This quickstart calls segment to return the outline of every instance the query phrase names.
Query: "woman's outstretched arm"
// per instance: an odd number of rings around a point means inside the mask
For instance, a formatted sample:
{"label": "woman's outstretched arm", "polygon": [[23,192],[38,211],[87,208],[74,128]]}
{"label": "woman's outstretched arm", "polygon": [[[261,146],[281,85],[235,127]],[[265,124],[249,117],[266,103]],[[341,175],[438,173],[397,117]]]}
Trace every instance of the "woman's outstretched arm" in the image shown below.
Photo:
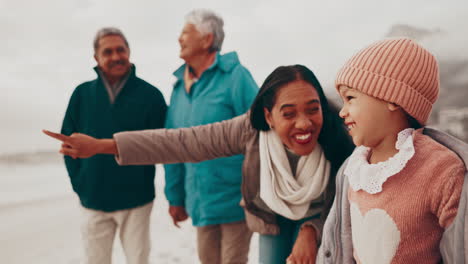
{"label": "woman's outstretched arm", "polygon": [[256,135],[255,130],[251,127],[247,114],[241,116],[228,120],[211,124],[189,128],[171,129],[163,129],[123,132],[114,134],[114,139],[98,139],[79,133],[68,136],[47,131],[44,131],[44,133],[63,142],[60,152],[75,158],[87,158],[99,154],[115,154],[119,165],[138,165],[162,163],[164,164],[171,163],[196,162],[240,154],[244,153],[245,143],[251,137]]}

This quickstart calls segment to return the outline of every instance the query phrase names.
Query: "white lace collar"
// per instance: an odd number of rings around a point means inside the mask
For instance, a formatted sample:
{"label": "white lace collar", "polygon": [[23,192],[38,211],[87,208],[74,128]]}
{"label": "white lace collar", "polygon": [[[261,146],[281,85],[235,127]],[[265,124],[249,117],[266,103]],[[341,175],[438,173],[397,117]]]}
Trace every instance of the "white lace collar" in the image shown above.
{"label": "white lace collar", "polygon": [[385,161],[374,164],[369,164],[367,160],[369,154],[370,148],[364,146],[360,146],[356,148],[350,157],[348,164],[345,169],[344,173],[348,178],[350,185],[354,191],[363,190],[370,194],[375,194],[381,192],[384,182],[390,177],[400,172],[406,165],[409,160],[413,157],[415,152],[413,142],[413,138],[412,134],[415,129],[409,128],[398,133],[398,137],[395,148],[399,150],[397,154]]}

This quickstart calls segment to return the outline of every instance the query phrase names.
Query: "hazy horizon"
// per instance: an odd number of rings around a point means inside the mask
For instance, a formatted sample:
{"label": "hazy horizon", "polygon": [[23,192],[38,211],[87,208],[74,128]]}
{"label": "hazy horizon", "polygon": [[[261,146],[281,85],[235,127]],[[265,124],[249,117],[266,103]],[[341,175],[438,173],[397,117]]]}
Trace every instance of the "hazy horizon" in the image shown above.
{"label": "hazy horizon", "polygon": [[95,78],[92,40],[96,31],[103,26],[120,27],[129,40],[131,52],[130,60],[136,65],[138,76],[158,87],[168,103],[174,79],[171,73],[184,62],[178,57],[179,49],[177,39],[184,22],[184,15],[194,8],[210,8],[224,18],[226,36],[222,52],[237,51],[242,64],[248,68],[259,86],[271,71],[279,65],[304,64],[314,71],[329,95],[334,95],[333,83],[335,75],[339,68],[354,52],[372,42],[383,38],[395,24],[405,24],[436,33],[421,39],[421,43],[441,58],[449,60],[468,60],[468,36],[464,34],[468,21],[468,1],[389,1],[383,2],[367,0],[342,2],[332,1],[272,1],[238,1],[230,3],[218,1],[174,1],[170,2],[150,1],[88,1],[77,0],[71,1],[49,0],[32,2],[23,0],[0,0],[0,28],[5,40],[0,45],[0,77],[2,90],[6,92],[0,103],[0,153],[26,152],[58,149],[59,144],[41,134],[41,129],[59,130],[70,95],[78,84]]}

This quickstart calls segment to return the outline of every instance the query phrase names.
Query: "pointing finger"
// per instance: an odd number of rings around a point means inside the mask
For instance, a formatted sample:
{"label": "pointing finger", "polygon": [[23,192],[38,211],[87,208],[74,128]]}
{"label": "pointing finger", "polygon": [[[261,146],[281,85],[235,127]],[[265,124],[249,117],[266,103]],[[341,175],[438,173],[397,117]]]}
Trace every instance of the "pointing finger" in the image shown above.
{"label": "pointing finger", "polygon": [[56,139],[61,141],[64,142],[68,142],[69,138],[68,136],[58,133],[55,133],[47,130],[42,130],[43,132],[44,133],[49,136]]}

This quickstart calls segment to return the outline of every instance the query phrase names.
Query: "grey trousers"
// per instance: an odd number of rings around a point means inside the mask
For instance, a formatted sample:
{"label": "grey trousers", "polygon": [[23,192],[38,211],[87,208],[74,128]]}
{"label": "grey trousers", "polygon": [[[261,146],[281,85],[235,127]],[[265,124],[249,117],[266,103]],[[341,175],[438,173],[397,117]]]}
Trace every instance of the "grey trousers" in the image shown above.
{"label": "grey trousers", "polygon": [[248,255],[252,233],[248,228],[245,221],[231,223],[212,225],[197,227],[197,237],[198,253],[201,264],[246,264],[248,260]]}

